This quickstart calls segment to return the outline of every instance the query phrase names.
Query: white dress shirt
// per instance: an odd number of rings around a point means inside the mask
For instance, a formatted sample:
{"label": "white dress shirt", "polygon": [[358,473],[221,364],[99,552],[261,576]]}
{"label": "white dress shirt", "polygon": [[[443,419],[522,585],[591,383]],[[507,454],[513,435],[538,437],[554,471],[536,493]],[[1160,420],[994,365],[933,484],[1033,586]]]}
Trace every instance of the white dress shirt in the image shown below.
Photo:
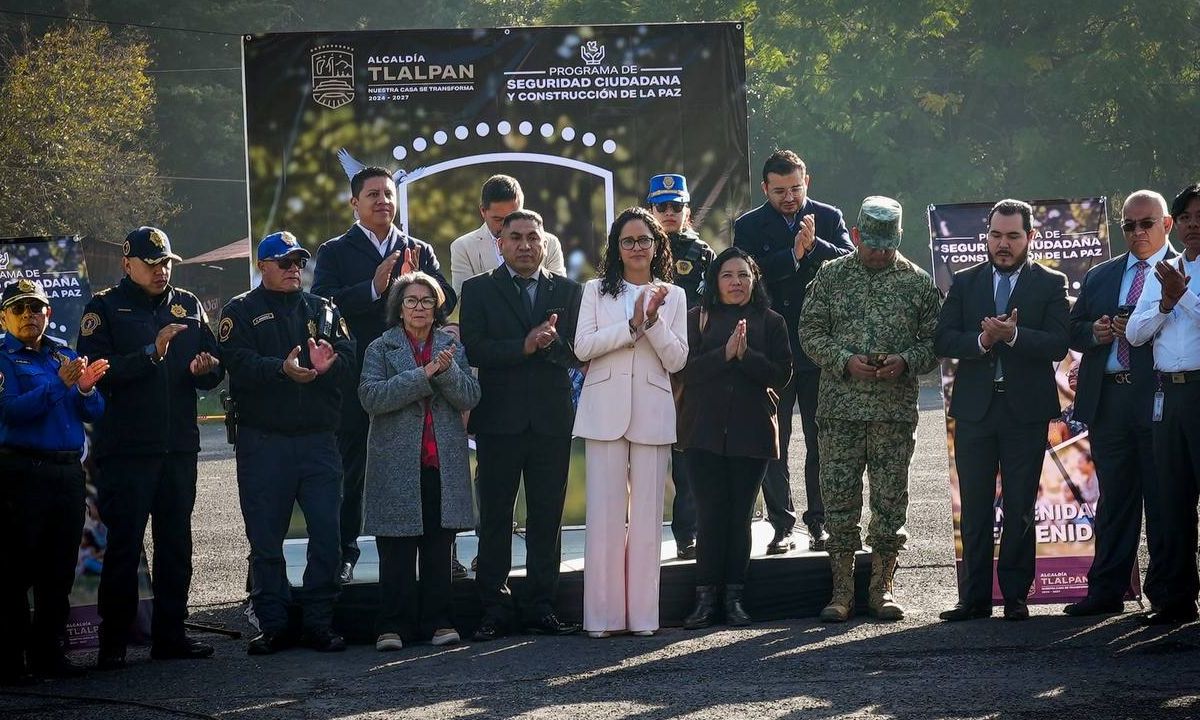
{"label": "white dress shirt", "polygon": [[[1129,252],[1118,296],[1118,305],[1125,304],[1125,300],[1128,296],[1135,273],[1135,267],[1139,260],[1135,255]],[[1148,267],[1145,272],[1143,292],[1139,299],[1145,296],[1145,291],[1153,275],[1154,266],[1165,257],[1169,247],[1165,242],[1163,247],[1146,260]],[[1110,351],[1106,363],[1105,373],[1116,373],[1129,369],[1122,366],[1118,358],[1118,342],[1115,338],[1111,343]]]}
{"label": "white dress shirt", "polygon": [[1139,346],[1152,341],[1155,370],[1162,372],[1181,372],[1200,369],[1200,299],[1194,289],[1197,275],[1200,271],[1200,257],[1188,262],[1185,256],[1180,256],[1183,260],[1186,274],[1192,278],[1186,291],[1168,314],[1160,312],[1159,303],[1162,297],[1162,286],[1152,271],[1146,277],[1143,292],[1126,328],[1126,336],[1131,345]]}

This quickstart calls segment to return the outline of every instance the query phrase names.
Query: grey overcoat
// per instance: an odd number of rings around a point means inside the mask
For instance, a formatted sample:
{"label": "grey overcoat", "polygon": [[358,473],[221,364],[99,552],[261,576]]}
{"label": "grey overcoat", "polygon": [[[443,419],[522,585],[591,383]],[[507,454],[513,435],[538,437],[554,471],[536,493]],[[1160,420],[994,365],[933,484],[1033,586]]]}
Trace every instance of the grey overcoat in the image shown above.
{"label": "grey overcoat", "polygon": [[[364,495],[364,534],[389,537],[410,537],[423,535],[420,482],[420,454],[425,401],[431,398],[435,439],[437,444],[441,479],[441,524],[444,529],[465,530],[474,526],[467,439],[461,412],[476,406],[480,396],[479,384],[470,371],[461,342],[456,344],[456,362],[442,373],[427,380],[423,369],[416,364],[409,341],[401,326],[388,329],[367,347],[358,390],[361,404],[370,417]],[[433,330],[433,356],[455,340],[442,330]]]}

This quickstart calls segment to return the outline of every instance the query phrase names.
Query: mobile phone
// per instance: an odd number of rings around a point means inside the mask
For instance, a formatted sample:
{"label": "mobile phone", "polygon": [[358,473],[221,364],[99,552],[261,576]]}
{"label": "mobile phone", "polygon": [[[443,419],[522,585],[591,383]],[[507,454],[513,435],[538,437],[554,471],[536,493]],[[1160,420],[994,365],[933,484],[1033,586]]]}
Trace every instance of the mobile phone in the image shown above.
{"label": "mobile phone", "polygon": [[1119,318],[1129,318],[1134,310],[1136,306],[1131,304],[1123,304],[1118,307],[1115,316]]}

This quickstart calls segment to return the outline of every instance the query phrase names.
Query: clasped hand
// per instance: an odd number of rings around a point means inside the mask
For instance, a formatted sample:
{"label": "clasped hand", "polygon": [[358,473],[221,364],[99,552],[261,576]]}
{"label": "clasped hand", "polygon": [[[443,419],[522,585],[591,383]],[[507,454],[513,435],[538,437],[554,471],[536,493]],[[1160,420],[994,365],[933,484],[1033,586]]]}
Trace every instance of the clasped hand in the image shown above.
{"label": "clasped hand", "polygon": [[989,349],[997,342],[1011,342],[1015,336],[1018,323],[1018,309],[1014,307],[1011,313],[992,317],[985,317],[980,324],[981,330],[984,337],[982,343],[985,350]]}

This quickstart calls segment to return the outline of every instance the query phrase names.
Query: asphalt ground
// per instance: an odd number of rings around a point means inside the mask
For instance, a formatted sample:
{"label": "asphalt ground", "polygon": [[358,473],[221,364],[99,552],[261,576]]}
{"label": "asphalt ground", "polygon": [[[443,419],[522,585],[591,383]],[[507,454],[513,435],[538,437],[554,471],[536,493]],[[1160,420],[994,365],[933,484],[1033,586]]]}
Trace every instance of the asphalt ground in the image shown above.
{"label": "asphalt ground", "polygon": [[[824,625],[813,619],[761,623],[744,629],[664,630],[652,638],[619,637],[605,640],[516,636],[493,642],[442,648],[416,646],[385,655],[363,645],[332,656],[299,649],[264,658],[247,656],[244,641],[208,635],[216,656],[205,661],[150,661],[146,649],[131,649],[128,669],[0,692],[0,718],[113,719],[132,718],[586,718],[590,720],[694,718],[1200,718],[1200,623],[1165,629],[1142,628],[1134,619],[1135,604],[1123,615],[1095,620],[1064,617],[1059,605],[1033,606],[1029,622],[1011,623],[998,618],[951,624],[939,622],[936,614],[956,600],[943,416],[935,394],[925,394],[911,474],[910,543],[897,576],[897,597],[909,610],[905,621],[883,625],[858,617],[843,625]],[[194,531],[196,554],[192,596],[193,620],[223,623],[250,633],[241,610],[247,548],[238,508],[232,456],[220,425],[204,426]],[[791,458],[794,469],[802,466],[803,441],[797,433]]]}

